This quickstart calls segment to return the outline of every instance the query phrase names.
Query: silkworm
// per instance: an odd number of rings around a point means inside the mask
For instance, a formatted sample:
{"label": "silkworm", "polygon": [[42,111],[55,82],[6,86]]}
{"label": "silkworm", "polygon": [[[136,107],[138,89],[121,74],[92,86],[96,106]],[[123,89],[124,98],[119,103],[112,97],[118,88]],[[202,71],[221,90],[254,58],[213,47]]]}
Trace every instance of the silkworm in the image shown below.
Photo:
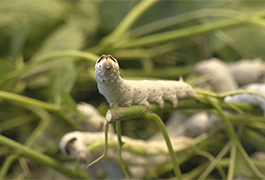
{"label": "silkworm", "polygon": [[164,101],[171,101],[173,108],[176,108],[178,104],[178,98],[185,98],[190,97],[197,98],[197,94],[193,90],[192,86],[184,82],[181,77],[179,81],[167,80],[138,80],[140,81],[132,80],[126,80],[121,77],[119,73],[119,65],[117,60],[110,55],[102,55],[97,61],[95,65],[95,78],[96,78],[99,91],[106,99],[111,107],[115,104],[117,104],[121,107],[136,105],[143,105],[148,108],[150,105],[150,103],[157,103],[161,109],[164,105]]}
{"label": "silkworm", "polygon": [[[263,98],[253,94],[235,94],[237,95],[230,96],[226,96],[224,99],[224,101],[229,102],[242,102],[250,104],[259,106],[263,111],[263,115],[265,116],[265,99],[263,99]],[[260,93],[260,94],[265,95],[265,84],[261,84],[255,83],[257,84],[253,83],[255,84],[250,84],[243,87],[240,89],[243,89]]]}
{"label": "silkworm", "polygon": [[87,163],[88,159],[90,156],[89,151],[88,153],[87,148],[84,143],[85,140],[84,137],[81,132],[77,131],[73,131],[75,132],[65,134],[62,138],[59,143],[59,146],[60,150],[63,154],[75,159],[79,160],[80,162]]}
{"label": "silkworm", "polygon": [[219,93],[226,92],[235,90],[239,87],[238,86],[233,76],[229,70],[226,64],[220,60],[216,58],[211,58],[213,59],[205,60],[200,62],[195,65],[195,73],[196,73],[200,75],[208,75],[210,78],[209,83],[212,87],[212,89],[216,92],[221,92]]}
{"label": "silkworm", "polygon": [[[85,130],[92,131],[104,131],[104,126],[106,122],[105,117],[103,117],[93,105],[87,103],[81,102],[83,103],[79,103],[77,106],[78,111],[87,117],[85,121],[80,121],[80,122],[85,128]],[[112,125],[110,124],[109,128],[109,132],[114,132]]]}
{"label": "silkworm", "polygon": [[221,118],[220,117],[213,114],[211,114],[205,111],[201,111],[191,116],[190,118],[186,119],[187,122],[186,131],[184,135],[190,137],[195,137],[200,135],[204,133],[212,132],[216,130],[220,127],[221,122]]}
{"label": "silkworm", "polygon": [[244,59],[237,62],[235,62],[228,64],[229,69],[230,71],[233,75],[238,84],[241,86],[252,83],[265,83],[265,63],[261,59],[247,60],[249,59]]}
{"label": "silkworm", "polygon": [[[59,147],[61,152],[65,155],[71,157],[80,161],[86,163],[92,158],[96,158],[101,155],[103,151],[103,147],[99,147],[95,150],[89,152],[88,147],[93,144],[97,142],[105,142],[105,137],[104,132],[90,132],[72,131],[74,132],[69,132],[64,135],[61,139],[59,143]],[[168,150],[166,145],[164,141],[159,140],[155,141],[151,141],[137,140],[124,136],[122,136],[122,140],[126,144],[125,146],[130,149],[134,149],[134,147],[145,153],[150,155],[167,154]],[[173,149],[177,152],[188,148],[194,143],[192,139],[187,137],[182,136],[184,137],[172,138],[172,143]],[[146,158],[141,156],[137,157],[135,153],[124,150],[123,157],[126,162],[131,165],[147,165]],[[110,160],[116,159],[114,160],[118,162],[118,155],[117,151],[115,147],[108,149],[107,158]],[[109,142],[117,142],[117,135],[112,132],[109,136]],[[160,161],[156,163],[161,163]]]}

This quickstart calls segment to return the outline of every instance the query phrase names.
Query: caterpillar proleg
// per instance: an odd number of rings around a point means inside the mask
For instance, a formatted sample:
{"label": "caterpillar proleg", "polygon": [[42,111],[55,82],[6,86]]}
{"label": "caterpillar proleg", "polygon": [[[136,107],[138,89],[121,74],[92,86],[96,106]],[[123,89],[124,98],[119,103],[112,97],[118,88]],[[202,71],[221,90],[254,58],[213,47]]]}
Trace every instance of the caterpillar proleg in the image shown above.
{"label": "caterpillar proleg", "polygon": [[183,98],[190,97],[197,98],[197,94],[193,90],[192,86],[184,82],[181,77],[179,81],[167,80],[138,80],[140,81],[132,80],[126,80],[122,78],[119,74],[119,65],[117,60],[110,55],[102,55],[97,61],[95,65],[95,76],[97,81],[99,92],[104,95],[106,99],[111,107],[115,104],[117,104],[122,107],[134,105],[144,105],[145,107],[149,107],[151,103],[157,103],[161,109],[164,105],[164,101],[170,101],[175,109],[178,104],[178,98]]}

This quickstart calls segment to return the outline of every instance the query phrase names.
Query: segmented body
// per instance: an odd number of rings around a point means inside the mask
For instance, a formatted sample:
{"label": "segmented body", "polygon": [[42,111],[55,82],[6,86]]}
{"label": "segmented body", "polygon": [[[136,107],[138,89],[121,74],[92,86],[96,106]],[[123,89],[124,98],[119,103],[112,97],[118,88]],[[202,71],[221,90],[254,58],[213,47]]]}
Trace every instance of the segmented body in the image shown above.
{"label": "segmented body", "polygon": [[205,60],[200,62],[195,65],[195,72],[200,75],[208,75],[210,79],[208,81],[211,86],[213,91],[222,93],[225,92],[236,90],[238,87],[238,86],[232,74],[229,70],[226,64],[222,61],[216,58],[210,58],[212,59]]}
{"label": "segmented body", "polygon": [[258,59],[248,60],[250,59],[245,59],[235,62],[228,64],[228,67],[237,82],[240,86],[246,85],[252,83],[265,83],[265,63],[263,60],[256,58]]}
{"label": "segmented body", "polygon": [[[250,104],[259,106],[263,111],[263,115],[265,116],[265,99],[263,99],[263,98],[253,94],[235,94],[237,95],[230,96],[226,96],[224,100],[227,102],[241,102],[248,103]],[[265,84],[253,83],[240,88],[245,90],[257,92],[265,96]]]}
{"label": "segmented body", "polygon": [[182,98],[191,97],[197,98],[197,94],[196,94],[191,86],[183,81],[182,78],[178,81],[168,80],[142,80],[138,81],[134,80],[126,80],[122,78],[119,74],[119,65],[116,59],[115,59],[110,55],[102,55],[95,65],[95,76],[97,81],[99,92],[104,95],[108,102],[111,107],[113,104],[117,104],[122,107],[134,105],[143,105],[149,107],[151,103],[157,103],[161,109],[163,108],[165,100],[171,102],[174,108],[177,107],[178,102],[178,98]]}

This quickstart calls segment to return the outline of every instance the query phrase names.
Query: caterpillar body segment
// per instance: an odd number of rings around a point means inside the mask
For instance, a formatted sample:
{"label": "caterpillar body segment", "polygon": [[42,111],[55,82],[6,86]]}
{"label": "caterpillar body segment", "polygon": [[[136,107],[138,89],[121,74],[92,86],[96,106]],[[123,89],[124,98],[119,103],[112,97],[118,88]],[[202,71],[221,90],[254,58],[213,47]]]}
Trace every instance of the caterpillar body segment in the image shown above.
{"label": "caterpillar body segment", "polygon": [[110,106],[117,104],[122,107],[130,106],[135,105],[143,105],[148,108],[150,105],[150,103],[157,103],[161,109],[164,105],[164,101],[170,101],[175,109],[178,103],[178,98],[183,98],[192,97],[197,98],[197,95],[189,84],[185,83],[181,77],[179,81],[167,80],[126,80],[122,78],[119,74],[119,65],[116,59],[115,59],[110,55],[102,55],[95,65],[95,76],[97,81],[99,92],[104,95],[108,102]]}

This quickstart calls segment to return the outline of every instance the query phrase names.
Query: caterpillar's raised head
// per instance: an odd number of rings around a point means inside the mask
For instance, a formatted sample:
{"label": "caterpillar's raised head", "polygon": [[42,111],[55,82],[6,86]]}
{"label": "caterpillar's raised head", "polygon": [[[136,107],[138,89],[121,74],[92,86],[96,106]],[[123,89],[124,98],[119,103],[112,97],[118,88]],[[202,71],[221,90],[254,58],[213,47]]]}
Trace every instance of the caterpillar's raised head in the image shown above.
{"label": "caterpillar's raised head", "polygon": [[102,55],[97,61],[95,65],[95,69],[98,70],[109,72],[113,71],[117,71],[119,69],[119,65],[116,59],[114,58],[110,55]]}
{"label": "caterpillar's raised head", "polygon": [[114,82],[115,79],[118,79],[119,75],[119,65],[116,59],[114,58],[110,55],[102,55],[97,61],[95,65],[95,76],[97,81],[101,83],[108,82]]}

